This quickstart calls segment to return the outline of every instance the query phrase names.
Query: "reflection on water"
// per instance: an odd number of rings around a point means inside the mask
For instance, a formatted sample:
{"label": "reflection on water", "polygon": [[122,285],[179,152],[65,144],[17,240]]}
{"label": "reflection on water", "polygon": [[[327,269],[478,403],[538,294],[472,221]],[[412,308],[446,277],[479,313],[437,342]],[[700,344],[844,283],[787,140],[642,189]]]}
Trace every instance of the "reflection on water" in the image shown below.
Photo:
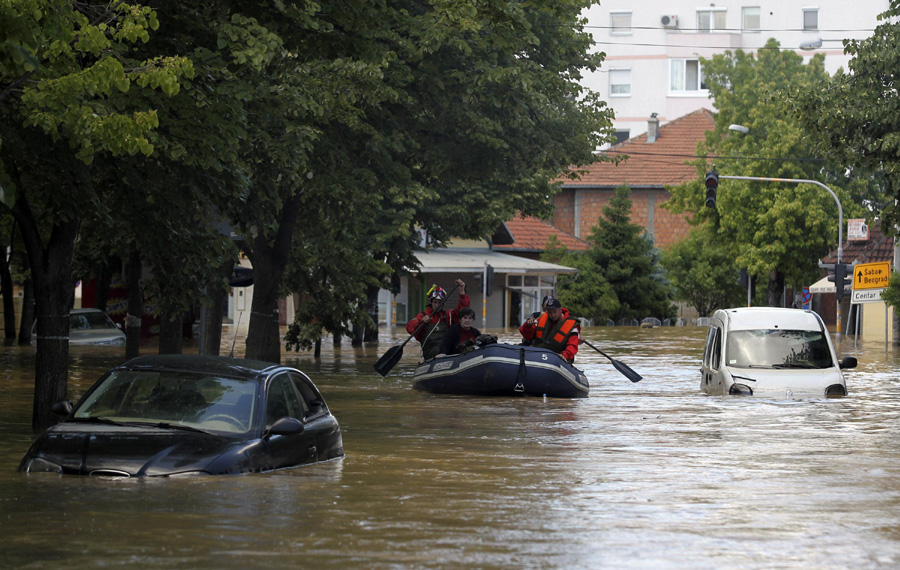
{"label": "reflection on water", "polygon": [[[860,366],[846,374],[850,397],[832,400],[767,400],[704,396],[699,389],[699,366],[705,329],[596,328],[584,330],[588,340],[645,376],[635,385],[615,371],[607,360],[584,345],[576,361],[592,381],[592,395],[582,400],[496,399],[430,395],[412,390],[411,379],[418,356],[417,342],[406,344],[403,358],[386,379],[371,368],[383,351],[407,336],[383,337],[379,347],[355,348],[324,343],[321,361],[306,353],[285,355],[283,360],[309,373],[344,428],[346,459],[267,474],[181,480],[113,480],[20,475],[14,471],[30,440],[32,349],[2,348],[0,364],[6,382],[0,414],[0,530],[5,538],[0,566],[41,568],[54,566],[219,567],[424,568],[885,568],[900,564],[900,465],[898,357],[880,343],[844,343],[844,353],[858,357]],[[69,393],[80,394],[120,355],[83,352],[74,356]]]}

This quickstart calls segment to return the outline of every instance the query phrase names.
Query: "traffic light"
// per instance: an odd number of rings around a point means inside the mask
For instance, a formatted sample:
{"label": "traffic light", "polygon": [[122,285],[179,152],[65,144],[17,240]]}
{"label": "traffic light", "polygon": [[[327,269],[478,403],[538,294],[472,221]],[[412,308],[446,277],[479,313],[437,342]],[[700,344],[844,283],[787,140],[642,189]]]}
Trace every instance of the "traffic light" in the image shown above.
{"label": "traffic light", "polygon": [[843,299],[846,290],[852,288],[852,277],[853,265],[841,264],[834,264],[834,274],[827,277],[827,280],[835,283],[835,289],[836,299],[839,301]]}
{"label": "traffic light", "polygon": [[706,196],[706,206],[712,208],[716,208],[716,197],[719,174],[714,170],[707,172],[705,176]]}

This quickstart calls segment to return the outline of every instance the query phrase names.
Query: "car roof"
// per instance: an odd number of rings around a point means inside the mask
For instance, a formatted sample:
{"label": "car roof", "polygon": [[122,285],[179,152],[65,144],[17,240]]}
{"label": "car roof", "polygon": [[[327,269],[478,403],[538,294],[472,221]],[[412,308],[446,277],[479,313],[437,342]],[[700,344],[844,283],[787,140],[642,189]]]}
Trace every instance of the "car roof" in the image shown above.
{"label": "car roof", "polygon": [[792,330],[822,330],[821,320],[814,311],[802,309],[763,307],[741,307],[739,308],[726,309],[716,312],[724,314],[720,316],[729,330],[736,330],[781,329]]}
{"label": "car roof", "polygon": [[116,369],[142,369],[149,370],[158,369],[196,373],[206,373],[238,378],[255,379],[266,376],[279,369],[289,370],[293,369],[268,362],[239,358],[202,355],[184,355],[172,354],[170,355],[153,355],[141,356],[128,361],[116,367]]}

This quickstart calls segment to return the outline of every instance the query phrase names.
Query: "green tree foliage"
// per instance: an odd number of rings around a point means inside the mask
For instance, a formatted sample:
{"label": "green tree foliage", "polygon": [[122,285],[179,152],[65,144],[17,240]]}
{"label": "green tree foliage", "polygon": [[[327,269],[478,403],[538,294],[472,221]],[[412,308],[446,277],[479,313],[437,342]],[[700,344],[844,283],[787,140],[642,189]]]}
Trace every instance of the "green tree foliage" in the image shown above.
{"label": "green tree foliage", "polygon": [[618,313],[620,304],[612,287],[603,274],[602,268],[597,266],[592,255],[588,252],[569,252],[554,236],[550,237],[541,258],[544,261],[578,269],[578,273],[575,277],[566,275],[560,276],[557,286],[557,294],[573,316],[586,318],[597,324],[605,324],[607,320]]}
{"label": "green tree foliage", "polygon": [[848,70],[839,70],[833,77],[822,78],[810,86],[794,86],[784,96],[783,105],[806,131],[818,133],[818,151],[843,165],[849,176],[862,179],[865,183],[853,198],[867,206],[869,217],[881,215],[886,222],[883,227],[892,228],[900,224],[900,210],[896,204],[900,194],[900,102],[896,87],[897,70],[900,65],[900,1],[892,0],[888,9],[878,17],[880,23],[868,40],[844,40],[845,53],[851,56]]}
{"label": "green tree foliage", "polygon": [[626,185],[616,189],[616,195],[603,210],[604,217],[599,219],[587,241],[593,245],[591,254],[596,265],[601,268],[606,279],[615,291],[620,307],[614,316],[614,320],[625,318],[641,319],[650,316],[662,319],[673,317],[676,313],[673,305],[671,284],[666,280],[659,262],[660,254],[641,226],[630,222],[631,207],[630,190]]}
{"label": "green tree foliage", "polygon": [[149,58],[135,58],[133,48],[149,40],[150,32],[159,27],[155,11],[145,6],[123,2],[71,2],[64,0],[27,0],[0,4],[3,34],[0,38],[0,201],[13,213],[27,249],[35,292],[37,327],[37,348],[33,428],[43,428],[55,421],[49,410],[52,402],[66,397],[68,314],[73,302],[71,267],[84,206],[99,199],[89,166],[99,154],[130,155],[152,153],[151,132],[159,125],[159,117],[151,102],[159,92],[171,97],[180,91],[180,80],[194,75],[191,61],[174,52]]}
{"label": "green tree foliage", "polygon": [[580,269],[577,278],[561,277],[559,288],[560,294],[573,314],[601,322],[607,319],[640,319],[651,316],[662,319],[673,317],[676,309],[672,304],[672,287],[665,277],[659,262],[660,255],[641,226],[630,223],[631,203],[630,190],[626,185],[616,189],[616,195],[603,210],[603,214],[587,239],[592,247],[585,253],[567,252],[563,249],[551,247],[542,259]]}
{"label": "green tree foliage", "polygon": [[687,301],[702,316],[710,316],[717,309],[741,305],[744,289],[740,287],[737,281],[739,270],[734,264],[735,255],[727,246],[716,239],[714,227],[709,223],[692,229],[687,238],[674,244],[664,252],[661,261],[667,272],[667,277],[674,285],[677,299]]}
{"label": "green tree foliage", "polygon": [[[768,283],[768,305],[780,305],[784,280],[797,286],[810,283],[818,274],[817,261],[837,246],[839,221],[837,207],[832,197],[822,188],[809,184],[720,180],[716,209],[705,208],[704,173],[713,166],[722,175],[818,180],[828,185],[841,198],[845,221],[849,214],[861,214],[861,208],[853,202],[846,188],[864,185],[862,181],[849,181],[839,164],[816,159],[815,133],[803,128],[794,115],[782,106],[779,97],[794,88],[809,89],[826,78],[822,56],[815,56],[805,65],[801,55],[782,49],[774,39],[756,54],[730,51],[702,62],[710,92],[717,109],[715,128],[698,147],[698,154],[713,157],[697,161],[698,179],[671,189],[673,196],[665,206],[677,213],[693,213],[694,224],[711,223],[714,228],[714,243],[733,253],[736,267],[746,267],[754,277]],[[749,127],[749,134],[740,134],[727,129],[733,123]]]}

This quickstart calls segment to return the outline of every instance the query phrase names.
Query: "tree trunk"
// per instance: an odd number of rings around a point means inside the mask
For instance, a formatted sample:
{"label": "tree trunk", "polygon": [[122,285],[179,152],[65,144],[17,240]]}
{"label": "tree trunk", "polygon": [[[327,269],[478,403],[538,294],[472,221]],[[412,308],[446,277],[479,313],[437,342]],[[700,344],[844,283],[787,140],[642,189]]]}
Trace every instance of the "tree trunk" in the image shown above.
{"label": "tree trunk", "polygon": [[300,198],[297,193],[284,203],[276,237],[271,241],[264,235],[258,235],[250,240],[247,253],[253,266],[253,279],[254,287],[245,353],[247,358],[276,363],[280,363],[281,345],[277,307],[277,298],[286,265],[289,259],[292,238],[299,214]]}
{"label": "tree trunk", "polygon": [[321,357],[321,349],[322,343],[321,339],[317,339],[315,342],[314,347],[314,358],[318,358],[317,359]]}
{"label": "tree trunk", "polygon": [[381,287],[370,285],[367,289],[367,311],[373,325],[366,325],[363,341],[366,343],[377,343],[378,339],[379,326],[378,303],[378,295]]}
{"label": "tree trunk", "polygon": [[363,344],[363,340],[365,329],[364,325],[358,324],[353,324],[353,336],[351,340],[351,346],[356,347],[361,347]]}
{"label": "tree trunk", "polygon": [[35,301],[34,282],[30,277],[23,284],[22,313],[21,312],[18,340],[18,344],[24,346],[30,345],[32,336],[32,330],[35,320]]}
{"label": "tree trunk", "polygon": [[15,303],[14,287],[8,258],[4,247],[3,257],[4,261],[0,266],[0,288],[2,288],[2,298],[4,314],[4,324],[6,344],[13,344],[16,338]]}
{"label": "tree trunk", "polygon": [[111,265],[104,263],[101,267],[97,281],[95,301],[95,307],[100,310],[106,312],[110,284],[112,279],[113,269]]}
{"label": "tree trunk", "polygon": [[[69,218],[54,223],[45,247],[36,219],[25,196],[19,196],[13,209],[13,213],[20,228],[28,256],[34,288],[37,335],[35,366],[35,383],[32,427],[36,432],[55,424],[58,418],[49,410],[54,402],[67,398],[67,374],[69,347],[69,314],[74,302],[74,285],[72,281],[72,265],[76,240],[81,218],[77,209],[73,207]],[[76,174],[81,176],[78,183],[89,184],[88,169],[83,165]]]}
{"label": "tree trunk", "polygon": [[142,271],[142,263],[140,255],[137,251],[131,251],[125,270],[125,277],[127,292],[127,306],[125,322],[126,344],[126,360],[139,356],[142,329],[143,301],[143,294],[141,281]]}
{"label": "tree trunk", "polygon": [[333,346],[336,347],[341,347],[342,337],[341,333],[333,333]]}
{"label": "tree trunk", "polygon": [[769,277],[767,288],[767,306],[772,307],[784,307],[783,298],[785,281],[785,277],[784,273],[776,271],[771,271]]}
{"label": "tree trunk", "polygon": [[166,314],[162,314],[160,320],[159,347],[158,354],[182,354],[183,324],[183,316],[179,314],[173,317]]}
{"label": "tree trunk", "polygon": [[[222,317],[226,301],[226,295],[211,283],[208,287],[211,291],[212,303],[203,314],[203,321],[201,324],[204,334],[201,340],[200,353],[207,355],[219,355],[221,350],[222,324]],[[225,263],[223,270],[223,274],[230,278],[234,270],[235,260]]]}
{"label": "tree trunk", "polygon": [[247,358],[276,363],[280,363],[280,340],[278,320],[277,297],[278,286],[276,280],[279,284],[284,270],[279,269],[271,248],[267,247],[255,247],[252,258],[254,277],[254,286],[245,352]]}

